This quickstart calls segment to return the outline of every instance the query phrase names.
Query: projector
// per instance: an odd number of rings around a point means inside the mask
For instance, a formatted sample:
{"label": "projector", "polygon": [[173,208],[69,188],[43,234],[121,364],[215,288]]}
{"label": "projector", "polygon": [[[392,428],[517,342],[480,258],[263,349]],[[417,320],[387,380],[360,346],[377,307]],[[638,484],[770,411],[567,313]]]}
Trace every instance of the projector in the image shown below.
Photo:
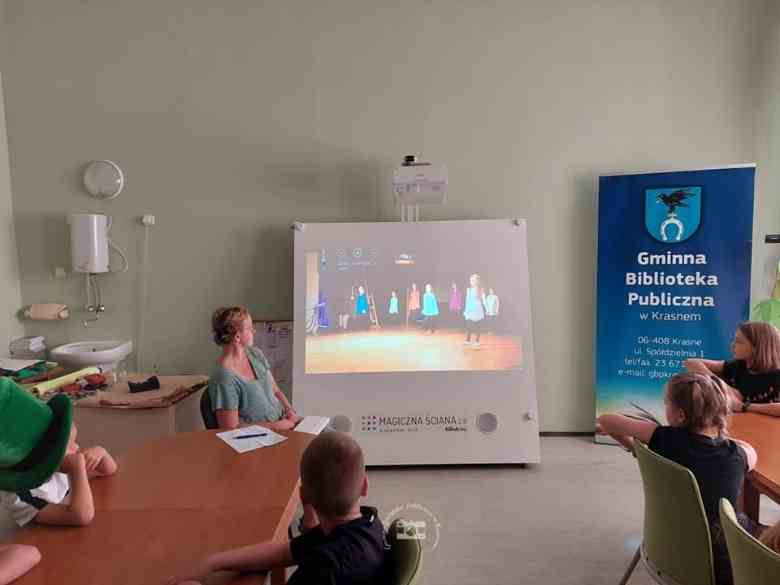
{"label": "projector", "polygon": [[406,155],[400,167],[395,170],[393,180],[393,185],[397,200],[402,205],[441,204],[446,201],[446,189],[448,182],[448,177],[446,165],[435,166],[427,162],[418,162],[416,155]]}

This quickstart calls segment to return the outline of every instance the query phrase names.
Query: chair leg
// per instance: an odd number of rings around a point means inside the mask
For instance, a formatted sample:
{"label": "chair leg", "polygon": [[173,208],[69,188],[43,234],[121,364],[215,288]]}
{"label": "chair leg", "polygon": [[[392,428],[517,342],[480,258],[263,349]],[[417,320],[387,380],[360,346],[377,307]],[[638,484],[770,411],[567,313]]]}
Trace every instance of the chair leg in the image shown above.
{"label": "chair leg", "polygon": [[619,585],[626,585],[636,566],[640,558],[640,548],[637,549],[624,575],[621,580]]}

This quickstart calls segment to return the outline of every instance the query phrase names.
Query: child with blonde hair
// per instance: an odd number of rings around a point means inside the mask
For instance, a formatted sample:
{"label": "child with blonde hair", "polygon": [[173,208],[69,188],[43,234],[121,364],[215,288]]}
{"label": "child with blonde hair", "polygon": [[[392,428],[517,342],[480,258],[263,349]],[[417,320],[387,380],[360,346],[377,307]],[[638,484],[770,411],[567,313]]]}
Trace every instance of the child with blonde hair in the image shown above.
{"label": "child with blonde hair", "polygon": [[[696,479],[710,528],[717,585],[730,585],[732,581],[730,564],[724,536],[719,523],[719,499],[726,498],[736,509],[738,496],[747,471],[754,467],[757,459],[756,451],[748,443],[729,438],[726,432],[726,422],[728,414],[728,392],[723,382],[715,376],[692,372],[674,375],[667,384],[664,397],[667,425],[661,425],[645,420],[639,420],[618,414],[604,414],[597,419],[596,432],[609,435],[631,450],[634,440],[640,440],[656,453],[689,469]],[[759,527],[742,514],[738,514],[739,523],[752,534],[757,535]]]}

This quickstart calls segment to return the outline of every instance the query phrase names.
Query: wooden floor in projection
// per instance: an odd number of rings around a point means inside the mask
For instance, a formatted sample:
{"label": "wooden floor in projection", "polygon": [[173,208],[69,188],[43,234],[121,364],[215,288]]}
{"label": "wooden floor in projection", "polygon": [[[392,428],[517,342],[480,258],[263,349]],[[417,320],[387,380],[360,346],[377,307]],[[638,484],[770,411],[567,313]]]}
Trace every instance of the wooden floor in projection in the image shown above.
{"label": "wooden floor in projection", "polygon": [[432,334],[424,332],[415,326],[357,332],[325,333],[306,337],[305,360],[305,373],[310,374],[335,373],[436,371],[469,370],[498,370],[518,368],[522,366],[522,352],[519,338],[510,335],[482,333],[479,347],[464,344],[465,334],[463,330],[441,329]]}

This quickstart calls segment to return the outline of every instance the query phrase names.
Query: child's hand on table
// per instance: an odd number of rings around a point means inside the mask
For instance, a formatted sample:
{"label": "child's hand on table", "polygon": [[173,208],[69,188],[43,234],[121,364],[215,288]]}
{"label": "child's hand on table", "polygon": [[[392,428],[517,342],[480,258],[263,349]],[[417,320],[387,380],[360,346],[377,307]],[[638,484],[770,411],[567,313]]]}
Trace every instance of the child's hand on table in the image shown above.
{"label": "child's hand on table", "polygon": [[76,473],[81,469],[86,467],[84,454],[81,452],[77,452],[65,456],[60,467],[60,471],[69,475]]}
{"label": "child's hand on table", "polygon": [[302,417],[298,415],[297,414],[294,409],[289,409],[286,414],[284,418],[291,421],[293,425],[297,425],[299,422],[303,420],[303,417]]}
{"label": "child's hand on table", "polygon": [[172,578],[168,580],[167,585],[198,585],[212,573],[213,568],[208,558],[206,559],[199,560],[188,574]]}
{"label": "child's hand on table", "polygon": [[83,450],[82,452],[85,460],[86,468],[88,472],[95,472],[103,459],[108,454],[104,447],[94,446]]}

